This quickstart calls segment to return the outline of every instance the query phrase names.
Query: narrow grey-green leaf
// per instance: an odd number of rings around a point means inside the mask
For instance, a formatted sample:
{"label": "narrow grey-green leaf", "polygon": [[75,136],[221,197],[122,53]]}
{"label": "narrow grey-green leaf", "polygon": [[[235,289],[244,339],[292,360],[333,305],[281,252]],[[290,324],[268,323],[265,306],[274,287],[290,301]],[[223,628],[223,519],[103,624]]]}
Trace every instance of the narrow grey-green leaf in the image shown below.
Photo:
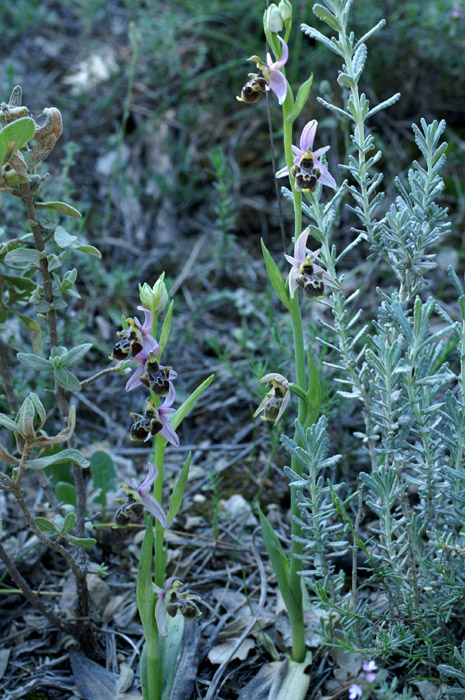
{"label": "narrow grey-green leaf", "polygon": [[186,459],[171,496],[169,510],[167,516],[167,525],[169,525],[176,516],[179,511],[187,482],[192,454],[190,451]]}
{"label": "narrow grey-green leaf", "polygon": [[314,14],[320,19],[330,26],[334,30],[339,33],[341,29],[340,25],[335,16],[326,8],[319,4],[315,4],[312,9]]}
{"label": "narrow grey-green leaf", "polygon": [[49,466],[65,462],[72,462],[83,468],[89,467],[89,463],[79,450],[72,448],[65,449],[58,453],[51,455],[26,461],[26,467],[30,469],[43,469]]}
{"label": "narrow grey-green leaf", "polygon": [[266,267],[269,278],[274,289],[278,297],[287,309],[290,310],[290,299],[287,291],[286,290],[284,281],[277,265],[274,261],[266,247],[265,243],[261,240],[262,249]]}
{"label": "narrow grey-green leaf", "polygon": [[77,537],[69,534],[65,537],[70,543],[76,546],[86,548],[90,548],[96,544],[96,539],[92,538],[85,538]]}
{"label": "narrow grey-green leaf", "polygon": [[74,245],[80,239],[76,236],[69,234],[63,226],[57,226],[54,235],[54,239],[57,245],[62,248],[66,248]]}
{"label": "narrow grey-green leaf", "polygon": [[75,513],[71,512],[69,512],[66,516],[64,520],[63,524],[61,528],[61,535],[66,535],[75,527],[76,521],[76,517]]}
{"label": "narrow grey-green leaf", "polygon": [[65,367],[70,366],[80,361],[92,347],[92,343],[86,343],[75,347],[70,350],[63,359],[62,364]]}
{"label": "narrow grey-green leaf", "polygon": [[79,381],[76,376],[64,367],[59,367],[54,369],[54,375],[57,382],[61,387],[68,391],[73,392],[77,392],[81,390],[81,385]]}
{"label": "narrow grey-green leaf", "polygon": [[57,530],[53,522],[43,517],[38,516],[34,518],[34,520],[41,532],[57,532]]}
{"label": "narrow grey-green leaf", "polygon": [[30,353],[23,353],[19,352],[17,356],[18,361],[23,365],[28,368],[37,371],[49,371],[53,369],[53,365],[50,360],[43,358],[38,355]]}
{"label": "narrow grey-green leaf", "polygon": [[102,258],[101,252],[95,247],[91,245],[79,245],[81,246],[76,246],[76,250],[77,250],[93,257],[100,259]]}
{"label": "narrow grey-green leaf", "polygon": [[0,425],[6,428],[11,431],[16,432],[17,432],[18,428],[16,423],[14,420],[2,413],[0,413]]}
{"label": "narrow grey-green leaf", "polygon": [[40,260],[40,252],[34,249],[26,248],[17,248],[8,252],[5,257],[5,263],[12,265],[38,265]]}
{"label": "narrow grey-green leaf", "polygon": [[308,376],[309,382],[307,394],[307,412],[306,425],[309,426],[316,422],[319,416],[321,405],[321,387],[319,374],[312,355],[309,349],[307,354],[308,360]]}
{"label": "narrow grey-green leaf", "polygon": [[49,202],[35,202],[35,207],[38,209],[43,209],[54,210],[71,217],[81,217],[80,212],[69,204],[59,201],[51,201]]}

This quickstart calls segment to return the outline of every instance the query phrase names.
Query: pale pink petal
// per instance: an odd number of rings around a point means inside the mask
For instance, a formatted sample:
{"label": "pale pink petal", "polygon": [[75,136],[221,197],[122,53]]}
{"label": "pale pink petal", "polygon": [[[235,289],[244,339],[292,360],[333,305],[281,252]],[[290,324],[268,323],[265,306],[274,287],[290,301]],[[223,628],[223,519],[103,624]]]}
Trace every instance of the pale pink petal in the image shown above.
{"label": "pale pink petal", "polygon": [[300,141],[300,148],[302,152],[306,152],[308,150],[312,150],[314,140],[318,124],[317,120],[312,120],[307,123],[303,130],[301,134]]}
{"label": "pale pink petal", "polygon": [[167,441],[174,446],[179,447],[180,443],[179,437],[177,435],[170,422],[164,416],[160,416],[160,420],[164,426],[159,433],[162,437],[164,437]]}
{"label": "pale pink petal", "polygon": [[315,159],[317,159],[322,155],[328,151],[331,147],[329,146],[325,146],[313,152],[313,154],[312,154]]}
{"label": "pale pink petal", "polygon": [[139,377],[144,373],[144,367],[142,363],[135,371],[128,380],[124,389],[128,392],[132,390],[141,385]]}
{"label": "pale pink petal", "polygon": [[289,170],[286,165],[285,167],[276,172],[275,178],[281,178],[289,175]]}
{"label": "pale pink petal", "polygon": [[330,276],[328,272],[323,272],[322,277],[323,282],[327,285],[334,288],[339,289],[339,284]]}
{"label": "pale pink petal", "polygon": [[301,263],[305,261],[306,255],[306,245],[310,230],[307,227],[300,235],[297,241],[295,242],[294,253],[295,258]]}
{"label": "pale pink petal", "polygon": [[145,319],[143,324],[141,327],[139,320],[136,318],[134,319],[136,324],[143,333],[145,335],[152,333],[153,325],[153,315],[152,311],[142,306],[138,306],[137,309],[144,312]]}
{"label": "pale pink petal", "polygon": [[149,461],[148,463],[149,467],[149,471],[147,476],[145,480],[141,483],[137,489],[140,495],[146,495],[151,489],[158,476],[158,469],[155,464]]}
{"label": "pale pink petal", "polygon": [[299,159],[303,154],[304,156],[305,151],[302,150],[297,147],[298,146],[292,145],[292,153],[293,151],[294,155],[299,156]]}
{"label": "pale pink petal", "polygon": [[[142,343],[143,345],[143,352],[147,355],[151,352],[156,356],[159,351],[159,344],[153,336],[149,335],[144,335]],[[137,355],[134,359],[137,359]]]}
{"label": "pale pink petal", "polygon": [[151,495],[140,495],[141,501],[143,503],[145,510],[151,514],[156,519],[160,522],[163,528],[167,527],[166,526],[166,515],[157,500]]}
{"label": "pale pink petal", "polygon": [[296,258],[291,256],[287,254],[284,254],[285,259],[294,267],[299,267],[301,263],[301,261]]}
{"label": "pale pink petal", "polygon": [[296,277],[299,275],[297,275],[295,270],[292,270],[289,275],[288,277],[289,283],[289,290],[291,298],[293,299],[297,288]]}
{"label": "pale pink petal", "polygon": [[278,70],[274,70],[270,75],[270,80],[269,82],[271,90],[275,93],[278,98],[279,105],[282,105],[286,99],[287,89],[287,82],[285,76]]}
{"label": "pale pink petal", "polygon": [[[174,387],[170,382],[169,386],[169,390],[164,402],[162,406],[161,407],[162,413],[164,412],[166,413],[170,407],[174,404],[176,394],[175,391]],[[169,412],[174,412],[174,409],[173,409]]]}
{"label": "pale pink petal", "polygon": [[321,174],[318,180],[320,184],[329,186],[336,190],[337,187],[336,182],[325,166],[321,164],[322,163],[315,160],[314,167],[319,169]]}
{"label": "pale pink petal", "polygon": [[280,36],[278,36],[278,38],[282,44],[283,46],[283,51],[281,59],[280,59],[273,64],[268,63],[269,68],[279,68],[285,65],[288,59],[288,46]]}

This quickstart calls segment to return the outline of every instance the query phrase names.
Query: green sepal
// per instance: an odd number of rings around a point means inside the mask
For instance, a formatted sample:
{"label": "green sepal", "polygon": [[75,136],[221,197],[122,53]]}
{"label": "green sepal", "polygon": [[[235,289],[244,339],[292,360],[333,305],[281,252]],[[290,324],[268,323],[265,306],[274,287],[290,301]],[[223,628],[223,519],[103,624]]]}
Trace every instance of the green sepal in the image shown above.
{"label": "green sepal", "polygon": [[171,329],[171,324],[174,301],[173,299],[169,306],[163,322],[162,328],[160,336],[160,341],[159,343],[160,347],[158,357],[161,357],[164,349],[168,341]]}
{"label": "green sepal", "polygon": [[34,518],[34,522],[36,523],[39,528],[41,532],[57,532],[57,529],[54,523],[47,519],[43,517],[38,516]]}
{"label": "green sepal", "polygon": [[3,128],[0,132],[0,164],[2,165],[9,160],[12,154],[19,149],[23,147],[34,137],[35,131],[35,124],[33,119],[29,117],[24,117],[14,121]]}
{"label": "green sepal", "polygon": [[291,307],[290,297],[278,267],[271,256],[262,238],[261,242],[263,254],[268,275],[272,285],[278,297],[285,307],[290,311]]}
{"label": "green sepal", "polygon": [[172,418],[171,423],[175,431],[192,408],[198,399],[207,388],[213,380],[216,375],[212,374],[206,379],[202,383],[188,398],[176,411]]}
{"label": "green sepal", "polygon": [[59,212],[68,216],[80,218],[81,216],[80,212],[69,204],[59,201],[51,201],[49,202],[35,202],[35,207],[38,209],[43,209],[54,210]]}
{"label": "green sepal", "polygon": [[170,504],[167,516],[167,525],[169,525],[176,516],[179,511],[184,493],[188,477],[192,454],[190,451],[186,459],[170,499]]}
{"label": "green sepal", "polygon": [[287,122],[292,123],[297,119],[306,103],[308,99],[313,81],[313,74],[299,87],[296,98],[294,106],[289,114],[287,115],[286,120]]}
{"label": "green sepal", "polygon": [[306,425],[307,427],[316,422],[320,414],[321,404],[321,385],[318,371],[309,348],[307,355],[308,373],[309,385],[306,394],[306,404],[307,408]]}
{"label": "green sepal", "polygon": [[280,542],[275,532],[260,509],[258,509],[262,531],[262,535],[265,546],[276,576],[280,591],[284,601],[288,614],[291,619],[296,619],[298,612],[296,604],[291,590],[289,581],[290,571],[290,564],[283,550]]}
{"label": "green sepal", "polygon": [[55,454],[26,461],[25,466],[30,469],[43,469],[49,466],[60,463],[70,461],[76,464],[82,468],[89,468],[89,463],[78,449],[69,448]]}

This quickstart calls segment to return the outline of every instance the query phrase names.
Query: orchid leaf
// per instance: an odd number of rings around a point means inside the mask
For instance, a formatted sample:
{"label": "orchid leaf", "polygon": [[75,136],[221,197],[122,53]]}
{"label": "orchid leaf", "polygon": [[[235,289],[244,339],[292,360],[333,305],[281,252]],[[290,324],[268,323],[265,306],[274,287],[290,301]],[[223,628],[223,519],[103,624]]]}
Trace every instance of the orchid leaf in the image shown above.
{"label": "orchid leaf", "polygon": [[143,658],[141,662],[141,679],[144,690],[144,697],[151,698],[159,697],[159,660],[156,654],[158,647],[158,637],[155,619],[155,595],[152,583],[152,564],[154,544],[152,517],[150,515],[142,545],[137,576],[136,593],[137,605],[143,626],[146,643],[144,647]]}
{"label": "orchid leaf", "polygon": [[278,297],[287,309],[290,310],[290,299],[281,274],[277,265],[262,240],[261,242],[263,254],[268,275],[272,285]]}
{"label": "orchid leaf", "polygon": [[313,81],[313,73],[299,88],[296,98],[294,107],[288,115],[285,121],[292,123],[297,119],[306,103],[308,99]]}
{"label": "orchid leaf", "polygon": [[283,661],[279,673],[277,673],[268,695],[268,700],[303,700],[306,698],[310,680],[309,675],[305,674],[305,669],[311,664],[312,658],[311,652],[307,652],[306,659],[302,662],[297,662],[288,658]]}
{"label": "orchid leaf", "polygon": [[167,630],[167,637],[159,637],[160,666],[162,678],[162,700],[169,700],[177,663],[183,635],[185,619],[182,615],[178,614],[174,617],[167,616],[166,626]]}
{"label": "orchid leaf", "polygon": [[176,516],[179,511],[187,482],[192,454],[190,451],[184,464],[180,475],[176,483],[176,485],[171,496],[169,510],[167,516],[167,525],[169,525]]}
{"label": "orchid leaf", "polygon": [[195,404],[198,399],[211,383],[216,375],[212,374],[206,379],[202,383],[176,411],[172,418],[171,423],[174,430],[176,430],[186,416]]}

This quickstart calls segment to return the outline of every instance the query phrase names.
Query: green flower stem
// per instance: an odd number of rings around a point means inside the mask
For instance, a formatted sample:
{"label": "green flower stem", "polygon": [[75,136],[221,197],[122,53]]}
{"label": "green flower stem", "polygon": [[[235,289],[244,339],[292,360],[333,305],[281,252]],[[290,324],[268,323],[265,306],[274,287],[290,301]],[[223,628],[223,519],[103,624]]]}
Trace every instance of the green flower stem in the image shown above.
{"label": "green flower stem", "polygon": [[[163,542],[164,534],[164,530],[161,524],[157,520],[155,532],[155,584],[163,589],[165,578],[165,569],[166,559]],[[163,468],[164,456],[166,445],[166,440],[159,435],[156,435],[155,442],[154,461],[159,471],[157,479],[154,485],[154,495],[157,501],[162,505],[163,481]]]}

